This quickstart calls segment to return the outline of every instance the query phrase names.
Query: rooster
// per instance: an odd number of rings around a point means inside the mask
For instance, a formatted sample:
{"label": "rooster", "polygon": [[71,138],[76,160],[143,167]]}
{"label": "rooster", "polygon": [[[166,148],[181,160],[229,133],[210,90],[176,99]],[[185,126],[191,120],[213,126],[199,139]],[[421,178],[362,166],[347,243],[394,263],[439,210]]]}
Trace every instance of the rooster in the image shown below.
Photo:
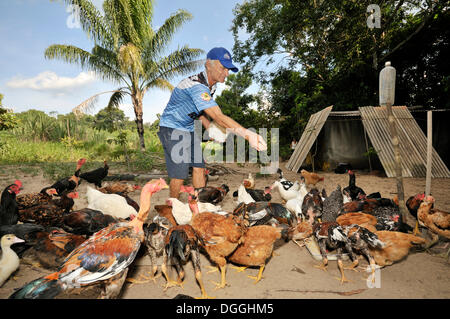
{"label": "rooster", "polygon": [[50,186],[42,189],[41,192],[46,190],[48,188],[52,188],[56,189],[57,193],[58,197],[59,196],[65,191],[74,191],[79,184],[80,182],[80,171],[82,167],[85,163],[86,159],[83,158],[79,160],[78,159],[75,174],[70,177],[66,177],[59,180]]}
{"label": "rooster", "polygon": [[301,175],[305,180],[306,185],[313,185],[311,186],[315,187],[315,185],[321,181],[324,181],[324,177],[322,177],[316,173],[312,172],[309,172],[304,169],[301,170]]}
{"label": "rooster", "polygon": [[9,299],[22,299],[53,298],[71,288],[75,289],[95,285],[103,286],[101,298],[113,298],[118,296],[125,280],[129,265],[133,262],[141,243],[144,239],[143,224],[150,209],[150,202],[152,194],[168,187],[164,180],[151,181],[142,188],[140,199],[140,210],[138,216],[130,222],[122,222],[114,223],[94,234],[69,254],[56,272],[33,281],[13,293]]}
{"label": "rooster", "polygon": [[0,225],[16,225],[19,219],[18,209],[18,205],[16,199],[16,197],[20,192],[22,188],[22,184],[20,180],[16,180],[13,184],[6,186],[1,195],[0,210]]}
{"label": "rooster", "polygon": [[[167,280],[166,289],[172,286],[178,285],[182,286],[184,277],[184,270],[182,264],[187,262],[188,258],[190,257],[193,263],[196,280],[199,284],[202,294],[200,298],[202,299],[211,298],[207,294],[203,285],[200,261],[199,247],[201,247],[203,243],[202,239],[196,232],[192,226],[188,225],[179,225],[170,228],[164,240],[165,246],[163,253],[163,261],[161,266],[161,270]],[[168,274],[166,265],[169,259],[176,269],[179,277],[179,281],[171,280]]]}
{"label": "rooster", "polygon": [[81,174],[78,176],[83,179],[90,183],[94,183],[97,187],[101,188],[102,186],[102,181],[108,174],[109,167],[106,160],[104,162],[104,166]]}

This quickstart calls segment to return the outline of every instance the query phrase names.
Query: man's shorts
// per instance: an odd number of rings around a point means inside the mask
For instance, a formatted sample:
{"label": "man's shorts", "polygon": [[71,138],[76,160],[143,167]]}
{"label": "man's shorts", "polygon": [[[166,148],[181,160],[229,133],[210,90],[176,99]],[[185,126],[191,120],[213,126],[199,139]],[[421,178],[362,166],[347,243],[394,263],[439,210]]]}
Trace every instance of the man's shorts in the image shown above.
{"label": "man's shorts", "polygon": [[204,168],[205,164],[203,157],[200,138],[193,132],[184,131],[176,129],[160,126],[159,130],[157,134],[163,146],[168,174],[169,178],[182,179],[186,179],[188,176],[190,166]]}

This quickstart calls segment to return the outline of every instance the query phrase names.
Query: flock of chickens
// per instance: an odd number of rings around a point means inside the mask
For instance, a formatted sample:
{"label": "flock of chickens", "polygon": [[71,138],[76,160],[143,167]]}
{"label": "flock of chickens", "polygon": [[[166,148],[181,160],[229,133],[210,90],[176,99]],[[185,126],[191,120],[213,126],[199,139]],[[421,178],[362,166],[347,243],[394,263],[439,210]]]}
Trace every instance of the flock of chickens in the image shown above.
{"label": "flock of chickens", "polygon": [[[423,194],[412,195],[406,202],[408,210],[418,220],[415,230],[402,222],[397,199],[382,198],[380,193],[366,194],[363,189],[357,186],[354,172],[348,169],[349,185],[342,189],[340,185],[328,195],[315,186],[325,178],[302,169],[300,180],[293,182],[285,179],[280,168],[278,179],[263,189],[257,189],[251,173],[233,194],[236,205],[232,212],[222,210],[220,204],[231,190],[226,184],[195,189],[184,185],[180,191],[188,194],[188,202],[184,203],[176,198],[167,198],[165,205],[154,205],[156,215],[149,220],[151,195],[168,187],[164,179],[152,180],[142,187],[119,182],[103,182],[109,168],[105,160],[104,166],[89,172],[80,172],[86,160],[80,159],[73,175],[62,179],[36,193],[20,194],[23,187],[18,179],[1,193],[0,212],[0,231],[2,254],[0,262],[0,287],[23,262],[49,269],[56,272],[30,282],[14,292],[9,298],[72,298],[77,295],[86,298],[117,298],[126,279],[136,284],[156,280],[158,271],[157,257],[162,256],[161,272],[167,280],[164,290],[174,286],[182,286],[185,273],[183,266],[190,258],[194,266],[195,277],[200,287],[202,298],[210,298],[204,287],[200,262],[200,253],[204,253],[218,268],[221,277],[215,289],[226,287],[226,269],[228,261],[242,267],[236,267],[240,272],[249,267],[259,267],[258,276],[252,277],[255,283],[261,280],[265,266],[272,256],[275,242],[280,239],[313,249],[315,243],[323,264],[315,267],[326,270],[329,259],[336,258],[341,275],[341,283],[347,281],[343,269],[355,269],[359,262],[358,255],[364,256],[371,266],[373,281],[376,265],[382,267],[401,260],[408,255],[411,247],[426,243],[422,237],[417,236],[418,226],[425,227],[434,234],[436,242],[439,237],[450,239],[450,214],[434,208],[434,197]],[[152,262],[150,277],[141,275],[145,280],[127,279],[128,268],[134,260],[142,242],[145,246]],[[73,211],[74,199],[79,197],[76,189],[82,180],[94,185],[87,186],[88,207]],[[127,195],[141,188],[139,205]],[[271,193],[277,189],[284,203],[273,203]],[[350,267],[344,268],[342,257],[345,252],[352,260]],[[178,275],[176,279],[171,278],[168,270],[173,265]]]}

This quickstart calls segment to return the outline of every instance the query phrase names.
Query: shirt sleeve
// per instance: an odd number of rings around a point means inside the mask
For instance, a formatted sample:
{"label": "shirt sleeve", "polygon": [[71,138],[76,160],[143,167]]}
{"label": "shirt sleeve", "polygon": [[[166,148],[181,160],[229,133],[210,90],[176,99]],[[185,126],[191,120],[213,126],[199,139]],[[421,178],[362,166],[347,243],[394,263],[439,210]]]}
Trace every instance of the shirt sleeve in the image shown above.
{"label": "shirt sleeve", "polygon": [[198,111],[200,112],[206,109],[217,105],[217,104],[212,97],[210,93],[210,91],[205,85],[199,84],[198,84],[189,89],[188,92],[192,99]]}

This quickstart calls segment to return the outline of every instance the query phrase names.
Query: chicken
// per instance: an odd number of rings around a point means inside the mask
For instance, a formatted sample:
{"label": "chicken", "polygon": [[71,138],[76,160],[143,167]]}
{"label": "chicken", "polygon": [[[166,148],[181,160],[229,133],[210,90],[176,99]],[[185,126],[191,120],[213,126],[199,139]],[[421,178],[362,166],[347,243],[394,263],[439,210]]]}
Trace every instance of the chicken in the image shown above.
{"label": "chicken", "polygon": [[349,178],[349,185],[343,189],[343,192],[348,194],[353,202],[354,201],[357,199],[357,198],[359,194],[365,195],[365,193],[363,189],[357,186],[356,185],[356,178],[354,173],[352,170],[348,170]]}
{"label": "chicken", "polygon": [[133,207],[129,205],[124,197],[116,194],[105,194],[93,188],[88,186],[86,193],[88,204],[87,208],[101,211],[102,213],[110,215],[116,218],[132,218],[136,216],[137,212]]}
{"label": "chicken", "polygon": [[38,193],[34,193],[20,194],[16,196],[16,200],[19,208],[19,210],[27,208],[33,206],[38,205],[47,204],[53,199],[53,195],[57,194],[57,193],[56,189],[52,188],[47,188],[42,191]]}
{"label": "chicken", "polygon": [[152,194],[168,187],[163,178],[155,181],[150,181],[143,187],[140,197],[140,210],[138,216],[130,222],[120,222],[112,224],[96,233],[70,253],[56,272],[30,282],[12,294],[9,299],[21,299],[52,298],[69,289],[76,289],[91,286],[97,286],[102,288],[100,298],[113,298],[118,296],[125,280],[129,265],[133,262],[136,255],[144,238],[143,223],[147,216],[150,209],[150,202]]}
{"label": "chicken", "polygon": [[239,272],[250,266],[260,266],[257,277],[249,276],[247,277],[254,279],[254,284],[258,283],[262,278],[262,274],[269,258],[272,256],[274,244],[278,239],[283,238],[287,242],[290,240],[288,227],[284,225],[280,227],[276,227],[265,225],[250,227],[244,235],[243,243],[240,244],[236,249],[227,259],[233,263],[245,266],[246,267],[239,267]]}
{"label": "chicken", "polygon": [[247,204],[250,203],[255,202],[255,201],[251,195],[247,192],[247,190],[244,185],[240,185],[237,191],[237,203],[243,203]]}
{"label": "chicken", "polygon": [[406,205],[410,213],[416,220],[416,224],[413,233],[414,234],[416,235],[419,231],[419,223],[417,220],[417,211],[425,197],[425,193],[420,193],[413,196],[409,197],[407,201],[406,200]]}
{"label": "chicken", "polygon": [[376,217],[372,215],[358,212],[351,212],[353,213],[348,213],[341,215],[336,218],[336,221],[339,225],[344,226],[348,226],[354,224],[358,225],[367,229],[372,232],[376,232],[377,231],[376,226],[378,222]]}
{"label": "chicken", "polygon": [[263,202],[253,202],[248,204],[242,203],[237,206],[233,211],[233,215],[246,219],[251,227],[253,226],[269,224],[284,224],[293,227],[297,224],[297,216],[281,204],[277,203]]}
{"label": "chicken", "polygon": [[168,220],[169,224],[170,222],[169,228],[173,226],[174,226],[178,225],[172,213],[172,206],[166,205],[155,205],[154,207],[157,212],[158,215],[156,216],[155,217],[159,216]]}
{"label": "chicken", "polygon": [[354,252],[361,253],[368,259],[370,266],[372,270],[372,282],[375,283],[375,278],[376,264],[374,259],[370,254],[369,248],[379,248],[381,249],[385,247],[385,244],[379,240],[377,235],[370,231],[365,228],[358,225],[351,225],[343,227],[350,244],[351,249],[349,253],[353,262],[351,266],[345,269],[351,269],[355,270],[355,267],[360,263]]}
{"label": "chicken", "polygon": [[45,229],[43,226],[30,223],[20,223],[22,224],[8,225],[0,225],[0,238],[8,234],[13,234],[17,237],[26,241],[22,243],[14,245],[12,248],[18,255],[20,257],[22,256],[23,252],[27,250],[30,246],[26,243],[32,239],[36,237],[35,233],[45,231]]}
{"label": "chicken", "polygon": [[315,222],[313,226],[313,233],[318,243],[322,257],[323,266],[314,266],[317,268],[321,269],[325,271],[328,264],[328,259],[326,251],[327,251],[327,247],[337,250],[337,261],[339,269],[341,273],[341,284],[348,281],[345,277],[344,273],[344,269],[341,255],[344,248],[350,253],[352,250],[349,239],[348,239],[344,230],[337,222]]}
{"label": "chicken", "polygon": [[343,196],[342,194],[340,185],[338,185],[334,191],[328,197],[327,196],[323,202],[322,216],[321,219],[323,221],[335,221],[339,214],[343,206]]}
{"label": "chicken", "polygon": [[48,188],[52,188],[56,189],[58,195],[61,195],[64,191],[71,192],[69,191],[74,191],[79,184],[80,182],[80,171],[82,167],[85,163],[86,159],[83,158],[79,160],[78,159],[75,174],[70,177],[66,177],[59,180],[50,186],[42,189],[41,192]]}
{"label": "chicken", "polygon": [[324,181],[324,177],[322,177],[316,173],[312,172],[308,172],[307,170],[303,169],[302,169],[300,173],[301,175],[305,180],[306,185],[311,185],[314,187],[318,182],[323,181]]}
{"label": "chicken", "polygon": [[47,204],[37,205],[27,208],[19,210],[19,221],[27,223],[34,223],[39,224],[45,226],[49,226],[60,227],[63,222],[64,215],[70,212],[74,204],[74,198],[78,198],[78,192],[72,192],[64,191],[61,196],[61,199],[57,200],[52,200]]}
{"label": "chicken", "polygon": [[203,241],[202,247],[204,248],[212,262],[219,266],[221,274],[221,282],[216,284],[216,289],[226,287],[226,281],[225,276],[226,270],[226,259],[237,247],[242,241],[245,232],[247,228],[245,220],[231,214],[225,217],[221,215],[209,212],[205,212],[199,213],[197,202],[194,198],[188,201],[193,214],[191,225]]}
{"label": "chicken", "polygon": [[[202,239],[196,232],[192,226],[188,225],[178,225],[169,229],[164,241],[165,247],[163,251],[163,262],[161,266],[162,272],[167,279],[167,283],[165,289],[175,285],[179,285],[182,286],[184,277],[184,270],[182,264],[187,262],[187,261],[190,256],[194,267],[195,277],[200,286],[201,292],[202,294],[200,298],[204,299],[209,298],[205,290],[202,279],[199,248],[203,243]],[[176,269],[179,277],[178,281],[171,280],[167,271],[167,263],[169,259]]]}
{"label": "chicken", "polygon": [[373,248],[369,247],[370,253],[378,266],[382,267],[390,265],[403,259],[408,255],[411,247],[425,243],[425,239],[413,235],[400,232],[392,231],[376,231],[375,233],[380,241],[382,241],[386,246],[382,248]]}
{"label": "chicken", "polygon": [[243,184],[246,189],[253,189],[255,186],[255,182],[253,177],[251,173],[249,173],[248,178],[244,179],[242,184]]}
{"label": "chicken", "polygon": [[312,188],[305,196],[303,200],[302,207],[302,212],[303,216],[308,217],[312,214],[316,220],[322,216],[323,206],[323,202],[319,192],[317,188]]}
{"label": "chicken", "polygon": [[356,212],[361,212],[371,214],[376,208],[383,207],[389,207],[398,209],[398,205],[392,200],[387,198],[375,198],[373,199],[368,199],[352,201],[344,204],[341,213]]}
{"label": "chicken", "polygon": [[104,214],[100,211],[87,208],[73,211],[63,216],[63,221],[61,227],[66,231],[74,234],[91,236],[93,234],[113,223],[119,222],[119,219],[114,217],[110,215]]}
{"label": "chicken", "polygon": [[108,175],[109,165],[108,167],[107,162],[105,159],[104,164],[104,166],[84,173],[80,173],[79,177],[87,181],[87,182],[95,184],[98,188],[102,187],[102,180]]}
{"label": "chicken", "polygon": [[200,188],[197,189],[198,193],[198,198],[199,202],[210,203],[215,205],[223,201],[223,200],[229,191],[229,187],[225,184],[223,184],[219,187],[207,186]]}
{"label": "chicken", "polygon": [[1,237],[1,247],[2,253],[0,261],[0,288],[4,283],[10,276],[13,273],[18,269],[20,264],[20,260],[16,253],[11,249],[11,245],[18,243],[25,242],[21,239],[12,234],[8,234]]}
{"label": "chicken", "polygon": [[[192,217],[192,212],[190,208],[188,203],[184,203],[179,200],[175,198],[170,198],[166,200],[167,205],[172,206],[172,214],[177,224],[180,225],[190,224]],[[203,203],[199,202],[198,205],[199,211],[201,212],[205,211],[217,213],[221,211],[221,207],[208,203]]]}
{"label": "chicken", "polygon": [[33,238],[27,240],[27,244],[33,246],[25,251],[22,257],[23,262],[29,264],[46,268],[52,270],[56,270],[58,267],[72,251],[86,240],[85,236],[68,233],[58,228],[55,228],[45,231],[34,233]]}
{"label": "chicken", "polygon": [[16,197],[20,192],[22,188],[22,184],[20,180],[16,180],[13,184],[6,186],[1,195],[0,210],[0,225],[15,225],[18,221],[19,217],[18,212],[18,205],[16,199]]}
{"label": "chicken", "polygon": [[294,182],[294,183],[288,180],[283,177],[282,169],[278,169],[279,179],[279,180],[274,182],[271,186],[270,188],[271,190],[275,188],[277,188],[283,200],[287,201],[290,199],[296,198],[299,194],[298,193],[300,189],[301,185],[298,181]]}
{"label": "chicken", "polygon": [[418,221],[421,226],[425,227],[435,234],[450,239],[450,213],[435,208],[431,208],[435,201],[434,196],[426,196],[419,208],[417,212],[417,217]]}
{"label": "chicken", "polygon": [[297,218],[302,220],[306,218],[307,217],[303,215],[302,208],[304,198],[308,192],[306,188],[306,184],[305,184],[302,179],[302,183],[300,185],[300,189],[299,189],[297,197],[289,199],[286,203],[286,208],[292,212],[296,214]]}
{"label": "chicken", "polygon": [[306,220],[297,224],[292,233],[292,241],[301,247],[303,246],[296,241],[300,240],[304,242],[310,238],[313,234],[313,220]]}
{"label": "chicken", "polygon": [[120,193],[127,194],[135,191],[142,188],[138,185],[133,185],[128,183],[118,182],[105,182],[103,187],[97,189],[103,193],[111,194]]}

